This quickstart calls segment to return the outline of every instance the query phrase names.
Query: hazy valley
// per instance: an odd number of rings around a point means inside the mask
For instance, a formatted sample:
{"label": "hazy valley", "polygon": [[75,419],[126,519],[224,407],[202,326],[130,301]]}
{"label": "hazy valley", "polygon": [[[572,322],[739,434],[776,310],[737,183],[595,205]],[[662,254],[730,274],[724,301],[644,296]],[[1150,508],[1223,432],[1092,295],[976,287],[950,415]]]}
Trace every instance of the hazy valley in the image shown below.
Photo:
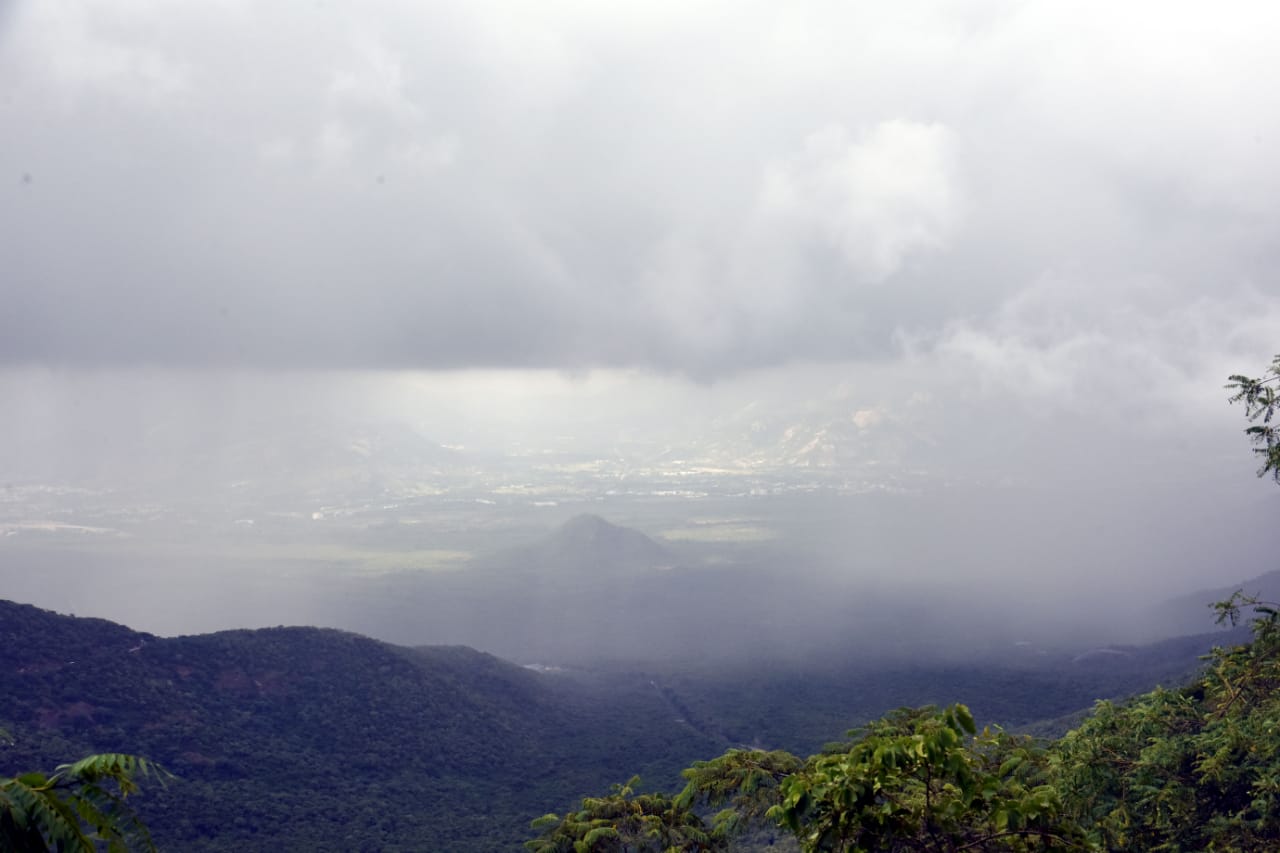
{"label": "hazy valley", "polygon": [[[106,617],[163,635],[294,623],[337,627],[404,644],[463,643],[519,661],[806,655],[857,646],[870,657],[994,648],[1022,641],[1051,646],[1087,638],[1108,642],[1144,641],[1210,628],[1207,608],[1171,616],[1161,603],[1180,594],[1194,596],[1270,570],[1268,525],[1277,498],[1227,488],[1186,496],[1123,480],[1086,501],[1069,484],[948,479],[927,469],[928,445],[895,428],[858,427],[857,411],[838,400],[815,413],[811,401],[789,419],[727,419],[682,448],[642,441],[603,448],[590,431],[510,449],[449,449],[403,421],[396,427],[313,420],[235,435],[149,437],[153,451],[15,456],[0,495],[0,590],[11,598],[68,612]],[[825,456],[797,458],[791,445],[796,436],[823,436]],[[111,459],[155,460],[168,446],[171,458],[122,473]],[[1232,537],[1205,538],[1204,531],[1227,529]],[[105,470],[82,468],[95,458]]]}
{"label": "hazy valley", "polygon": [[[1095,565],[1079,575],[1090,582],[1062,607],[1069,585],[1023,571],[1017,560],[1034,552],[1056,567],[1095,553],[1087,539],[1052,555],[1039,537],[1114,521],[1115,503],[1084,509],[1083,519],[1040,521],[1053,494],[1044,490],[985,491],[980,511],[945,490],[850,486],[849,471],[836,465],[798,473],[679,476],[683,462],[641,476],[542,462],[540,488],[516,489],[458,463],[459,451],[432,456],[429,469],[385,446],[340,445],[325,465],[263,464],[255,478],[207,484],[176,499],[169,484],[50,486],[32,482],[8,484],[0,552],[0,588],[11,598],[144,627],[150,632],[4,604],[0,628],[11,651],[3,671],[9,767],[50,766],[79,753],[124,750],[146,754],[179,775],[171,788],[149,793],[145,811],[164,847],[269,849],[285,838],[313,849],[515,849],[531,818],[638,773],[657,788],[672,787],[686,764],[741,746],[810,751],[896,706],[968,702],[983,720],[1057,735],[1099,698],[1125,695],[1187,678],[1210,646],[1239,635],[1213,633],[1208,604],[1222,578],[1182,543],[1162,543],[1202,585],[1179,599],[1138,579],[1101,590]],[[1264,530],[1237,542],[1236,572],[1266,543]],[[338,627],[397,645],[314,627],[205,632],[271,625]],[[984,552],[985,525],[1010,531]],[[672,478],[690,493],[663,493]]]}

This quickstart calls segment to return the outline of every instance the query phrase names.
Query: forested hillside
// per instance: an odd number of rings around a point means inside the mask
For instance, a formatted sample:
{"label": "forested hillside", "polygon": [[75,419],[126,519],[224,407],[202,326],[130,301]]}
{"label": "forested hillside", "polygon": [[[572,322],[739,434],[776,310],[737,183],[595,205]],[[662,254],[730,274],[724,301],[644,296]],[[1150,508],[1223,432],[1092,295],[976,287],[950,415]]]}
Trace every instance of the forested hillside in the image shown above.
{"label": "forested hillside", "polygon": [[11,602],[0,602],[2,727],[14,742],[0,749],[0,775],[53,766],[93,752],[132,752],[157,761],[177,776],[166,786],[148,785],[136,805],[163,850],[253,849],[486,850],[518,848],[532,817],[638,772],[649,786],[675,786],[680,768],[730,748],[764,746],[803,753],[901,704],[968,702],[989,718],[1018,725],[1083,709],[1099,696],[1120,696],[1185,678],[1218,635],[1078,656],[1023,648],[1010,657],[976,659],[965,665],[869,666],[864,659],[732,667],[674,664],[535,672],[464,647],[401,648],[336,630],[280,628],[161,639],[102,620],[66,616]]}
{"label": "forested hillside", "polygon": [[0,751],[5,773],[44,768],[94,752],[135,752],[160,762],[178,777],[167,788],[151,788],[138,806],[163,849],[403,849],[491,850],[514,846],[541,806],[607,784],[622,766],[637,766],[656,779],[673,773],[687,757],[712,752],[718,747],[687,727],[673,726],[665,701],[647,685],[615,686],[602,713],[600,695],[577,682],[543,676],[465,648],[402,649],[347,633],[309,628],[284,628],[166,639],[140,634],[107,622],[61,616],[27,606],[0,601],[0,637],[6,650],[0,676],[4,726],[15,742]]}

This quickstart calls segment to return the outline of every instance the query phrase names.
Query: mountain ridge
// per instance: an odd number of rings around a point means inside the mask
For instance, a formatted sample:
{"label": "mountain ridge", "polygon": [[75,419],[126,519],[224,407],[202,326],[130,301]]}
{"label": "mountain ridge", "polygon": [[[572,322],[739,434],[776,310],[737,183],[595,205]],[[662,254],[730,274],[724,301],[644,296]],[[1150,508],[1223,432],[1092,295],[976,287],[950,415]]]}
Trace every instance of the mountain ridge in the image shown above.
{"label": "mountain ridge", "polygon": [[625,685],[609,716],[597,711],[606,698],[590,685],[540,674],[464,647],[401,648],[349,632],[302,626],[235,630],[167,638],[144,634],[100,620],[85,620],[0,600],[0,633],[11,650],[0,670],[0,694],[8,697],[0,723],[15,741],[0,751],[4,774],[51,767],[91,752],[133,752],[159,762],[179,777],[170,787],[148,791],[138,805],[163,850],[279,849],[285,837],[293,849],[441,849],[475,852],[517,848],[532,817],[637,770],[656,776],[673,775],[689,756],[715,753],[715,746],[691,730],[675,726],[662,697]]}
{"label": "mountain ridge", "polygon": [[143,754],[178,774],[170,788],[148,790],[137,805],[163,848],[201,851],[280,848],[487,851],[519,848],[532,818],[639,773],[651,786],[675,785],[681,768],[734,746],[765,745],[805,753],[898,705],[965,701],[987,722],[1056,727],[1097,698],[1123,696],[1188,677],[1210,644],[1235,639],[1231,632],[1180,638],[1074,662],[1068,652],[974,660],[964,663],[888,661],[877,664],[838,650],[822,662],[656,662],[533,670],[465,646],[400,647],[347,631],[306,626],[227,630],[210,634],[158,637],[101,619],[74,617],[0,599],[0,636],[8,652],[0,664],[1,724],[15,739],[0,749],[0,775],[51,767],[91,752],[120,751]]}

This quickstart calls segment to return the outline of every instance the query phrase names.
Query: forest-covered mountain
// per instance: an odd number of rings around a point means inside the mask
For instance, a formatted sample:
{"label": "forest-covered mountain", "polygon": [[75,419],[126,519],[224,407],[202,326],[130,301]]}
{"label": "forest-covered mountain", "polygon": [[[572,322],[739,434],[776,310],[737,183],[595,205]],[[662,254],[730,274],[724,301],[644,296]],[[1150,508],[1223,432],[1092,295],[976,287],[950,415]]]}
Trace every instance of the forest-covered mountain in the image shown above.
{"label": "forest-covered mountain", "polygon": [[580,682],[540,675],[466,648],[444,647],[409,650],[333,630],[285,628],[172,638],[147,636],[104,621],[67,617],[8,602],[0,604],[0,639],[6,651],[0,677],[4,725],[16,741],[2,752],[5,771],[51,766],[88,752],[131,751],[157,760],[180,777],[165,790],[151,790],[141,808],[163,849],[495,850],[517,845],[530,819],[564,798],[612,782],[625,765],[659,776],[672,774],[682,758],[716,748],[694,730],[673,724],[665,700],[648,685],[613,685],[607,698]]}
{"label": "forest-covered mountain", "polygon": [[126,751],[147,755],[178,775],[167,788],[149,788],[137,805],[163,849],[458,850],[517,849],[531,818],[638,773],[654,786],[676,785],[680,767],[738,745],[780,747],[802,752],[898,705],[968,701],[986,719],[1022,725],[1085,708],[1097,697],[1122,695],[1184,678],[1216,636],[1069,657],[1025,648],[1023,657],[975,660],[966,665],[875,666],[831,660],[725,668],[708,665],[536,672],[463,647],[400,648],[345,632],[312,628],[279,628],[168,638],[147,635],[103,620],[64,616],[21,604],[0,601],[0,693],[5,699],[0,725],[15,737],[0,753],[0,775],[55,765],[91,752]]}

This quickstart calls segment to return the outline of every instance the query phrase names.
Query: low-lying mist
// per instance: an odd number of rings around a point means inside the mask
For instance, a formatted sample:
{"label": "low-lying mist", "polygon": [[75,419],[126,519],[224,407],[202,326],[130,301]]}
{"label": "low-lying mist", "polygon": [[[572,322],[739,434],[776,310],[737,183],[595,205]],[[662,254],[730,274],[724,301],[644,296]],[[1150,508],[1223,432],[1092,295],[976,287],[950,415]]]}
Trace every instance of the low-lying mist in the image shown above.
{"label": "low-lying mist", "polygon": [[[1026,650],[1149,640],[1212,629],[1207,596],[1198,611],[1169,610],[1170,589],[1124,569],[1134,550],[1104,556],[1097,542],[1051,540],[1009,515],[1001,523],[1015,526],[1002,549],[982,545],[988,530],[964,527],[963,516],[921,535],[914,520],[939,504],[901,495],[830,496],[826,503],[843,507],[846,527],[819,535],[821,519],[804,518],[805,542],[790,538],[782,511],[801,514],[814,498],[775,503],[776,521],[752,518],[753,531],[776,524],[777,538],[752,542],[714,541],[715,534],[743,535],[744,519],[701,524],[709,542],[653,536],[583,515],[529,537],[537,522],[509,512],[506,548],[491,514],[475,513],[471,533],[449,535],[450,550],[405,549],[403,524],[389,525],[384,542],[376,530],[343,547],[319,538],[276,547],[246,534],[235,540],[196,535],[187,545],[119,540],[91,546],[95,533],[23,530],[2,543],[4,596],[87,615],[104,616],[153,633],[172,634],[283,624],[313,624],[347,629],[403,645],[464,644],[523,663],[562,664],[604,661],[966,658]],[[1218,581],[1207,571],[1201,588],[1240,581],[1265,571],[1261,542],[1236,542],[1227,554],[1238,575]],[[1165,540],[1151,555],[1167,566],[1181,547],[1186,572],[1199,556],[1185,542]]]}
{"label": "low-lying mist", "polygon": [[1174,443],[1133,444],[1134,458],[1122,464],[1115,423],[1107,419],[1045,449],[1006,443],[1033,423],[1012,413],[999,429],[938,437],[882,382],[858,393],[818,371],[792,383],[738,381],[704,389],[672,380],[509,374],[461,376],[104,374],[99,380],[33,371],[5,374],[6,389],[29,403],[0,429],[8,477],[0,486],[0,596],[167,635],[285,624],[310,624],[348,629],[400,644],[466,644],[522,663],[949,658],[1142,641],[1213,629],[1208,593],[1266,573],[1276,496],[1251,487],[1244,458],[1222,463],[1237,436],[1190,429]]}

